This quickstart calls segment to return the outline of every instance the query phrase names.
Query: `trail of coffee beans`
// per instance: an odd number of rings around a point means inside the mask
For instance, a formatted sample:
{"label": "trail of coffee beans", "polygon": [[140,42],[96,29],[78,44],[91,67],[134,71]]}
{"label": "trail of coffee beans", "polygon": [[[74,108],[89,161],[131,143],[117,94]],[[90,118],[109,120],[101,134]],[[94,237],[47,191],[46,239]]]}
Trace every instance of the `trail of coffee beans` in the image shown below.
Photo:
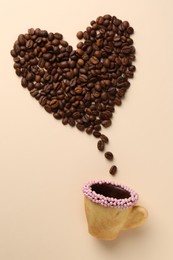
{"label": "trail of coffee beans", "polygon": [[[14,60],[14,68],[18,76],[21,77],[21,83],[23,87],[28,89],[32,97],[38,100],[40,104],[48,113],[52,113],[55,118],[62,121],[63,125],[69,125],[94,136],[99,139],[97,143],[98,150],[102,152],[105,151],[105,146],[109,140],[102,132],[102,127],[106,128],[111,126],[114,109],[115,105],[120,106],[123,98],[130,85],[129,78],[133,78],[135,67],[132,63],[135,59],[135,49],[133,45],[133,41],[130,35],[134,32],[128,21],[123,21],[111,15],[103,15],[92,21],[85,31],[80,31],[76,34],[79,40],[76,51],[63,38],[62,34],[58,33],[49,33],[45,30],[30,28],[26,34],[20,34],[14,44],[11,54]],[[110,151],[104,152],[106,159],[112,161],[114,156]],[[115,175],[117,168],[114,164],[110,169],[110,174]]]}

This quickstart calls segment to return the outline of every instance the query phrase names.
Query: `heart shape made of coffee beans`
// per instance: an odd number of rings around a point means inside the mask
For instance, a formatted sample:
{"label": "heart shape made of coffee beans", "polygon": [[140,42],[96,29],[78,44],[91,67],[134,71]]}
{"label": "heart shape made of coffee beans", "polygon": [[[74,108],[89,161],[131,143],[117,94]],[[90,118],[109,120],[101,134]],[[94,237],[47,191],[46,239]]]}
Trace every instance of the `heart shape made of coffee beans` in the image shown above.
{"label": "heart shape made of coffee beans", "polygon": [[[121,100],[130,85],[128,79],[133,77],[135,66],[132,64],[135,59],[135,49],[133,45],[133,41],[130,37],[134,29],[130,26],[128,21],[123,21],[111,15],[104,15],[90,22],[90,26],[83,32],[78,32],[77,36],[80,41],[77,45],[76,51],[65,41],[60,33],[49,33],[45,30],[37,29],[29,29],[27,34],[20,34],[14,44],[11,54],[14,60],[14,67],[18,76],[22,77],[21,82],[22,86],[28,89],[31,95],[39,101],[40,105],[44,107],[47,112],[52,113],[55,118],[61,120],[64,125],[68,124],[76,127],[81,131],[85,130],[88,134],[92,134],[96,137],[100,137],[101,127],[110,127],[115,105],[121,105]],[[102,146],[99,150],[103,150]]]}

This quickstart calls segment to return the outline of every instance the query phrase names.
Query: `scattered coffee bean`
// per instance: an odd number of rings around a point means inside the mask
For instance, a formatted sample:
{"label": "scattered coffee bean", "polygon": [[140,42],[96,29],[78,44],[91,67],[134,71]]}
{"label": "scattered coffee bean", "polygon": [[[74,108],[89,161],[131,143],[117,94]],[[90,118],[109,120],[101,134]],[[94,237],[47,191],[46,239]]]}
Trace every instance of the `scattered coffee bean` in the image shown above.
{"label": "scattered coffee bean", "polygon": [[113,160],[113,155],[109,150],[108,152],[104,152],[106,153],[104,154],[106,159],[111,160]]}
{"label": "scattered coffee bean", "polygon": [[106,135],[102,134],[101,135],[100,137],[103,142],[107,144],[109,141],[108,137]]}
{"label": "scattered coffee bean", "polygon": [[[61,33],[49,33],[45,30],[30,28],[26,34],[20,34],[14,44],[11,52],[14,62],[14,68],[18,76],[22,78],[21,84],[30,91],[31,96],[38,100],[40,104],[47,112],[52,114],[56,119],[61,120],[64,125],[68,124],[77,127],[80,131],[84,131],[88,134],[93,134],[93,136],[100,139],[97,144],[98,149],[102,151],[109,140],[106,136],[102,134],[102,128],[110,127],[112,123],[112,117],[115,105],[119,106],[122,104],[122,100],[130,85],[129,79],[133,78],[135,67],[132,62],[135,60],[135,49],[133,45],[133,40],[129,37],[134,31],[127,21],[123,21],[111,15],[103,15],[92,21],[85,31],[79,31],[76,36],[80,40],[75,51],[64,39]],[[113,156],[111,152],[106,152],[105,156],[108,160],[112,160]]]}
{"label": "scattered coffee bean", "polygon": [[97,146],[98,150],[103,151],[104,151],[105,145],[105,143],[101,140],[99,140],[97,144]]}
{"label": "scattered coffee bean", "polygon": [[115,175],[117,171],[117,166],[113,165],[113,167],[112,165],[109,171],[109,172],[111,175]]}

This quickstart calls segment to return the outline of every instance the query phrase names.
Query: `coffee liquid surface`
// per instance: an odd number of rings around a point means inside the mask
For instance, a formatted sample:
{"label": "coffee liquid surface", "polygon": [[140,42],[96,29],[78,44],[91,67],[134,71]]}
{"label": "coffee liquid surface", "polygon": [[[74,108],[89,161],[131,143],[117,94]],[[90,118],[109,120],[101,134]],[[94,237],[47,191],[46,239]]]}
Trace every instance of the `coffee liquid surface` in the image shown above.
{"label": "coffee liquid surface", "polygon": [[118,199],[123,199],[131,197],[130,192],[129,192],[121,187],[119,186],[113,185],[109,183],[103,183],[101,184],[94,184],[91,186],[92,190],[93,191],[94,191],[98,194],[102,195],[106,197],[110,197]]}

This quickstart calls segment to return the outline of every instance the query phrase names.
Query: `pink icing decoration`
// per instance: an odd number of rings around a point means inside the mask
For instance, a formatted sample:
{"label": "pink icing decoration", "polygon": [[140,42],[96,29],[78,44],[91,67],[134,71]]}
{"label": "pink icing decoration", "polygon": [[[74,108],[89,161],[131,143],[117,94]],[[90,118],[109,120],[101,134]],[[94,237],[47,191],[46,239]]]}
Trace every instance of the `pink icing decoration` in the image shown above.
{"label": "pink icing decoration", "polygon": [[[99,204],[105,207],[117,208],[121,208],[124,209],[132,206],[135,205],[138,199],[138,194],[133,190],[124,185],[115,183],[110,181],[90,181],[84,185],[83,189],[82,189],[85,196],[95,203]],[[102,184],[104,183],[111,184],[122,188],[130,193],[130,197],[122,199],[113,198],[111,197],[107,197],[100,194],[98,194],[94,191],[92,189],[92,185],[95,184]]]}

